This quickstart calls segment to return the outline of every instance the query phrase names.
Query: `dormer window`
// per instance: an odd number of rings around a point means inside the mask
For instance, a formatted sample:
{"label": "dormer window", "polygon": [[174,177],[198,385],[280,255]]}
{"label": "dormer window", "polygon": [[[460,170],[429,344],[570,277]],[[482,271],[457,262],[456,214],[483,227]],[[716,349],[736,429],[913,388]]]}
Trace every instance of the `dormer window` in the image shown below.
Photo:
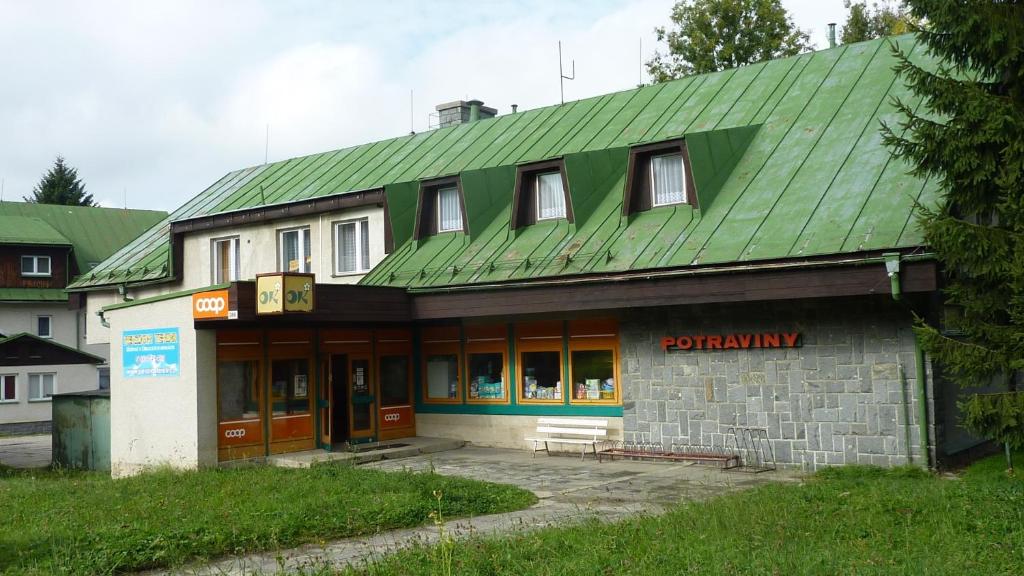
{"label": "dormer window", "polygon": [[537,220],[565,218],[565,203],[564,190],[560,172],[539,173],[535,176],[536,200],[538,208]]}
{"label": "dormer window", "polygon": [[420,183],[420,195],[414,235],[414,239],[420,239],[441,233],[454,232],[468,232],[466,224],[462,189],[458,177],[448,177]]}
{"label": "dormer window", "polygon": [[681,153],[672,153],[650,156],[650,174],[652,201],[653,206],[660,206],[674,204],[685,203],[687,199],[685,190],[683,157]]}
{"label": "dormer window", "polygon": [[438,188],[437,193],[438,232],[442,232],[459,231],[463,229],[458,189],[455,185],[446,187]]}
{"label": "dormer window", "polygon": [[696,207],[697,202],[684,139],[669,141],[634,147],[630,152],[625,195],[622,212],[627,215],[658,207],[687,204]]}
{"label": "dormer window", "polygon": [[563,163],[561,159],[519,166],[517,170],[512,218],[512,229],[531,225],[539,221],[563,219],[573,222],[572,208]]}
{"label": "dormer window", "polygon": [[21,256],[21,272],[22,276],[31,276],[46,277],[51,276],[51,261],[49,256]]}

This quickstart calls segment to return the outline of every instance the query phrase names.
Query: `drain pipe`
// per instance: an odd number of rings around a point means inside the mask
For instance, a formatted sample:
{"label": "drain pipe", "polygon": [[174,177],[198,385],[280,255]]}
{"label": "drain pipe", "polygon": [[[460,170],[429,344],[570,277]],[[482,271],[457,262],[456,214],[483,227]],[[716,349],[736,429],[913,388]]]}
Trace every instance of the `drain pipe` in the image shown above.
{"label": "drain pipe", "polygon": [[[924,353],[918,335],[914,332],[914,343],[916,378],[917,388],[916,392],[918,407],[919,436],[922,455],[927,468],[931,469],[932,465],[930,456],[927,414],[927,378],[925,371]],[[896,301],[901,301],[900,266],[900,255],[896,253],[886,253],[882,255],[885,261],[886,271],[890,280],[892,298]],[[910,444],[908,441],[908,462],[911,458],[910,451]],[[901,376],[901,389],[905,383],[905,376]],[[905,409],[910,408],[905,401]],[[902,366],[900,370],[902,375]]]}

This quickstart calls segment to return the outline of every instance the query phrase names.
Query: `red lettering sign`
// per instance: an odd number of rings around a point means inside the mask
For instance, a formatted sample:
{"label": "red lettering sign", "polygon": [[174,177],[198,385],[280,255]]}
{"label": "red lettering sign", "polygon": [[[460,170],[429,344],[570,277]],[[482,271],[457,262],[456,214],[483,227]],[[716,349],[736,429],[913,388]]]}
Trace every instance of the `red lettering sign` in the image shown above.
{"label": "red lettering sign", "polygon": [[763,333],[725,334],[666,336],[660,339],[661,348],[665,351],[678,350],[744,349],[757,348],[795,348],[801,345],[799,332],[767,332]]}

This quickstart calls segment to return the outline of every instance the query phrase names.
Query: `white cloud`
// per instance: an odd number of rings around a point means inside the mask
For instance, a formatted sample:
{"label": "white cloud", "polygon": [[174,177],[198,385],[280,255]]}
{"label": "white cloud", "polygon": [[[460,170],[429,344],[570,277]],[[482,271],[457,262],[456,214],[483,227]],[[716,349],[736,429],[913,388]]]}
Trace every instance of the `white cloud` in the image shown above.
{"label": "white cloud", "polygon": [[[319,2],[295,3],[183,0],[171,2],[27,2],[0,0],[0,71],[8,88],[0,92],[0,173],[8,200],[26,195],[57,154],[63,154],[102,203],[120,207],[126,188],[129,207],[173,209],[229,171],[263,161],[266,124],[270,125],[270,161],[401,135],[409,131],[409,89],[415,92],[414,128],[423,131],[435,104],[461,98],[478,98],[506,113],[514,102],[521,110],[558,103],[557,41],[562,39],[565,65],[575,59],[576,79],[565,83],[566,101],[630,88],[640,81],[641,62],[655,50],[653,28],[667,23],[672,0],[612,0],[561,2],[500,0],[492,2]],[[803,27],[832,16],[821,3],[810,0],[783,0]]]}

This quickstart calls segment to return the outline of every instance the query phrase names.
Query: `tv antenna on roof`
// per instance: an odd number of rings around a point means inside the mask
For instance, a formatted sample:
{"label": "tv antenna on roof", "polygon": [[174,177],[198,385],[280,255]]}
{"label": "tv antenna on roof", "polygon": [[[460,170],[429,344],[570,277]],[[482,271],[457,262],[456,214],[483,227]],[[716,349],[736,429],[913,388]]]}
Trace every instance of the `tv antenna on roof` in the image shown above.
{"label": "tv antenna on roof", "polygon": [[574,58],[571,62],[572,70],[571,75],[567,76],[564,74],[563,67],[561,42],[559,39],[558,43],[559,63],[560,85],[560,99],[562,104],[564,104],[564,80],[575,80]]}

